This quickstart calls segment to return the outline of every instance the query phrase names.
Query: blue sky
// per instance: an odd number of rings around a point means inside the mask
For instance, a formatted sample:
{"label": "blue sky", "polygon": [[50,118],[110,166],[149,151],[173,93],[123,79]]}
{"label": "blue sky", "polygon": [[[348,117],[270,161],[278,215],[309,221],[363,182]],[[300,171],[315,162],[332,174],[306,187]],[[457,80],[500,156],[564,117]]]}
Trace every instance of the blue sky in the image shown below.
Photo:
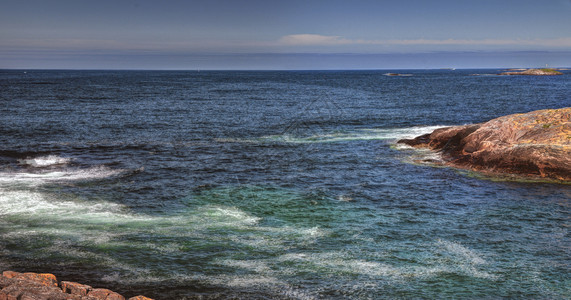
{"label": "blue sky", "polygon": [[186,1],[174,0],[155,1],[147,0],[0,0],[0,68],[129,69],[374,69],[454,67],[463,68],[557,66],[571,66],[571,0],[466,0],[330,1],[292,0],[283,1],[233,0]]}

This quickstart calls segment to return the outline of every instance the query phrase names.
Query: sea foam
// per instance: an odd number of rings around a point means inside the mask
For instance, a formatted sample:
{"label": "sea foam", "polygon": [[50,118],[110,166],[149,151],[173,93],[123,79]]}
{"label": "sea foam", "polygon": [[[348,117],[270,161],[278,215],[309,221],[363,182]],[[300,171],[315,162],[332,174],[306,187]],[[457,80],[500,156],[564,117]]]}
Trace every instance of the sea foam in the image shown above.
{"label": "sea foam", "polygon": [[243,139],[223,138],[215,139],[219,142],[252,143],[275,143],[298,144],[327,143],[374,140],[396,140],[408,138],[413,138],[425,134],[430,133],[436,129],[445,127],[447,126],[413,126],[415,127],[395,128],[380,128],[358,129],[345,131],[331,132],[321,132],[304,136],[299,136],[287,132],[277,135],[271,135],[263,136],[257,139]]}
{"label": "sea foam", "polygon": [[20,164],[35,167],[46,167],[58,165],[63,165],[67,164],[71,162],[71,158],[61,157],[54,155],[49,155],[47,156],[43,156],[32,158],[21,159],[19,160]]}
{"label": "sea foam", "polygon": [[0,172],[0,185],[23,184],[35,186],[48,183],[60,182],[79,181],[93,180],[102,179],[120,174],[124,170],[113,170],[103,166],[98,166],[85,169],[67,169],[65,168],[60,170],[47,172]]}

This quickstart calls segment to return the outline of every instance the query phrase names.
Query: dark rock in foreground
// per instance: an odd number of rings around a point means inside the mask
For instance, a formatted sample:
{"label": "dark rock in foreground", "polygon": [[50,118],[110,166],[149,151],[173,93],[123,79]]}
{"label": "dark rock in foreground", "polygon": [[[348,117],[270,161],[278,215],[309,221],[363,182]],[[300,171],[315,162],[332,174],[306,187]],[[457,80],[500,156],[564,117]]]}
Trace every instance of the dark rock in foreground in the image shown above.
{"label": "dark rock in foreground", "polygon": [[513,174],[527,177],[571,181],[571,107],[559,109],[534,111],[526,114],[517,114],[500,117],[484,123],[461,126],[448,127],[438,129],[429,134],[412,139],[408,139],[397,141],[413,147],[426,148],[439,151],[447,165],[493,174]]}
{"label": "dark rock in foreground", "polygon": [[[126,300],[123,296],[110,290],[98,288],[93,288],[90,286],[73,282],[63,281],[58,285],[58,281],[53,274],[21,273],[10,271],[4,271],[0,277],[0,300],[25,299],[34,300]],[[128,299],[131,300],[153,300],[144,296],[137,296]]]}

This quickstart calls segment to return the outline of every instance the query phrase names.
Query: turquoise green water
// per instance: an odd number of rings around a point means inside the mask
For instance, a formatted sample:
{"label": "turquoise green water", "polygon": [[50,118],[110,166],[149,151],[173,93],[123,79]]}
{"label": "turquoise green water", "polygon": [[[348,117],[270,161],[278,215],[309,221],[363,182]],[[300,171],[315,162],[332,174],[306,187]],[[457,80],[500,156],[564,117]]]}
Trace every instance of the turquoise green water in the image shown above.
{"label": "turquoise green water", "polygon": [[[410,202],[396,207],[360,203],[347,195],[334,196],[324,192],[302,192],[287,188],[252,186],[227,186],[200,189],[184,199],[180,208],[163,215],[137,214],[123,206],[104,201],[82,199],[70,194],[17,192],[2,193],[4,253],[16,247],[35,260],[64,261],[68,264],[91,264],[107,270],[104,280],[135,285],[150,281],[197,282],[288,296],[311,298],[330,294],[351,297],[373,297],[387,288],[404,297],[484,297],[493,289],[496,296],[564,296],[568,293],[569,279],[563,272],[567,266],[564,261],[556,259],[568,233],[565,227],[548,230],[539,219],[557,218],[565,203],[542,203],[540,208],[535,208],[536,203],[515,203],[509,200],[479,209],[466,209],[466,205],[458,204],[459,210],[438,209],[426,203],[416,205]],[[9,202],[17,198],[23,205],[6,211]],[[513,247],[514,242],[522,239],[531,241],[524,247]],[[493,234],[496,230],[510,230],[500,237]],[[530,243],[536,239],[538,234],[544,245]],[[524,294],[520,289],[522,282],[529,284]],[[526,257],[517,262],[513,257]]]}

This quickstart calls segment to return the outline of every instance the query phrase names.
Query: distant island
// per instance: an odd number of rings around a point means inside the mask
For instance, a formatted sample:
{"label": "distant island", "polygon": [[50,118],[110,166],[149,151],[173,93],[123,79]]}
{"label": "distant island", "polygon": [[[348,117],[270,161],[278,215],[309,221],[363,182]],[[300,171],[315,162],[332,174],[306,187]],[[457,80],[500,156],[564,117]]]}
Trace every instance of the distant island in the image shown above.
{"label": "distant island", "polygon": [[558,71],[558,70],[551,68],[544,68],[540,69],[513,69],[506,71],[508,72],[503,72],[497,75],[533,75],[537,76],[554,75],[563,75],[563,73]]}
{"label": "distant island", "polygon": [[403,76],[405,77],[412,76],[412,74],[408,74],[394,73],[386,73],[383,75],[388,76]]}

